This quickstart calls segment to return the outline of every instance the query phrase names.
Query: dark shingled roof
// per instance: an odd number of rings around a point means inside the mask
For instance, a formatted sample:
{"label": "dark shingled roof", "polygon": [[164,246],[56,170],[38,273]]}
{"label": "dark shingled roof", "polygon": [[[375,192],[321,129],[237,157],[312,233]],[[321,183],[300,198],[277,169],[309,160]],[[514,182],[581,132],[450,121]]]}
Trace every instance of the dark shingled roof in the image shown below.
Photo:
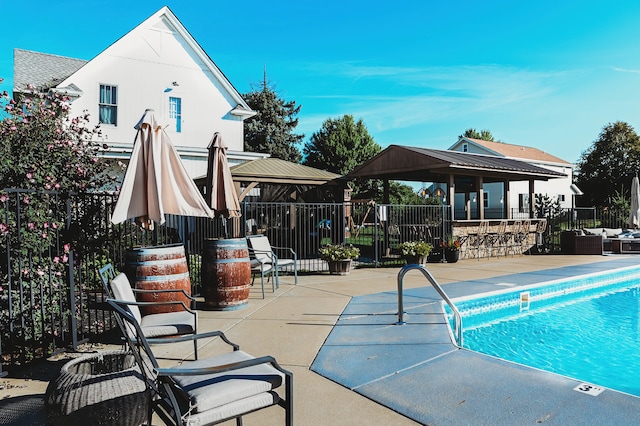
{"label": "dark shingled roof", "polygon": [[540,167],[521,161],[509,158],[453,151],[391,145],[376,156],[355,169],[346,178],[383,178],[395,180],[432,182],[445,181],[444,176],[451,175],[482,176],[485,182],[497,181],[506,179],[515,180],[527,180],[532,178],[538,180],[565,177],[565,174]]}
{"label": "dark shingled roof", "polygon": [[38,89],[46,89],[57,86],[58,84],[81,68],[81,67],[89,61],[19,49],[14,49],[14,91],[19,92],[25,90],[28,84],[32,84]]}

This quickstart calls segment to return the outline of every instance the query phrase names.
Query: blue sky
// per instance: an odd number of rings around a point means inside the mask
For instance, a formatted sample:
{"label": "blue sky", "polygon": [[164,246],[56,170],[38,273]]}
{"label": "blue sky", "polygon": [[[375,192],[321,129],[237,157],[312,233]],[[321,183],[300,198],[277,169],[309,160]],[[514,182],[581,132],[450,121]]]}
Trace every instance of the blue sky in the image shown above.
{"label": "blue sky", "polygon": [[349,114],[362,119],[377,143],[384,147],[394,144],[446,149],[468,128],[489,129],[497,140],[536,147],[573,163],[590,147],[606,123],[625,120],[640,132],[640,1],[540,1],[519,5],[511,1],[448,1],[416,0],[392,2],[335,0],[283,1],[143,1],[36,1],[2,3],[2,16],[14,26],[0,38],[0,77],[6,78],[0,90],[12,89],[13,47],[89,60],[163,6],[168,5],[241,94],[262,80],[264,66],[280,97],[302,104],[297,131],[309,138],[327,119]]}

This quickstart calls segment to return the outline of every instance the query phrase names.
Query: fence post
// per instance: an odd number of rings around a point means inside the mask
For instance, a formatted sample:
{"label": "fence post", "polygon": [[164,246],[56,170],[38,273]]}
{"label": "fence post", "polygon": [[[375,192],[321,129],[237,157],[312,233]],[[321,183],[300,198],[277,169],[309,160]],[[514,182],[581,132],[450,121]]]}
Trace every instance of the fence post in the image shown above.
{"label": "fence post", "polygon": [[68,277],[69,289],[71,320],[72,346],[72,350],[77,350],[78,346],[77,326],[76,309],[75,281],[74,276],[74,254],[73,250],[69,250],[69,268]]}

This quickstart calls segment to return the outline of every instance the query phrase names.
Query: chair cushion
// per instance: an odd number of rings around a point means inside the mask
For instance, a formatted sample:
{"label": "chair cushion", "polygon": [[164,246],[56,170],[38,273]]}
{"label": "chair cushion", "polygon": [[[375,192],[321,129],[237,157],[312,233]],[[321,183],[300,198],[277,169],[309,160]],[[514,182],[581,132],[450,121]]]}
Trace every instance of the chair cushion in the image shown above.
{"label": "chair cushion", "polygon": [[[269,364],[263,364],[224,373],[205,375],[172,376],[175,381],[187,394],[194,413],[200,413],[267,392],[281,385],[284,378],[283,374]],[[241,350],[229,353],[201,360],[182,363],[178,368],[202,368],[227,364],[255,358]]]}
{"label": "chair cushion", "polygon": [[173,312],[147,315],[142,317],[141,326],[144,336],[150,338],[155,337],[194,333],[198,316],[186,311]]}
{"label": "chair cushion", "polygon": [[[136,302],[136,299],[127,276],[123,273],[119,273],[110,283],[111,289],[116,300],[120,300],[128,302]],[[127,305],[138,323],[140,324],[142,317],[138,306],[134,305]]]}
{"label": "chair cushion", "polygon": [[200,426],[214,424],[223,420],[233,418],[239,415],[253,411],[276,404],[281,400],[276,392],[265,392],[257,395],[230,403],[223,406],[200,413],[193,413],[186,417],[186,425],[193,426]]}

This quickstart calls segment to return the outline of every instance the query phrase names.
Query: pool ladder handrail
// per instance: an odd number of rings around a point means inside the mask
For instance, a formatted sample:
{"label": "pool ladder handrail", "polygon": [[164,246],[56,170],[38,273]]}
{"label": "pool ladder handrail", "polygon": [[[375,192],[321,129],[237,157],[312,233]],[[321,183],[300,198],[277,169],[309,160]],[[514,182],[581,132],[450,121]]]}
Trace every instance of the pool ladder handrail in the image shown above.
{"label": "pool ladder handrail", "polygon": [[452,311],[454,316],[454,337],[458,346],[462,348],[462,322],[460,313],[435,279],[424,265],[414,264],[408,264],[399,271],[397,280],[398,290],[398,322],[394,323],[397,325],[402,325],[406,324],[403,317],[404,316],[403,301],[403,279],[407,272],[411,270],[419,270],[426,277],[442,298],[448,305]]}

